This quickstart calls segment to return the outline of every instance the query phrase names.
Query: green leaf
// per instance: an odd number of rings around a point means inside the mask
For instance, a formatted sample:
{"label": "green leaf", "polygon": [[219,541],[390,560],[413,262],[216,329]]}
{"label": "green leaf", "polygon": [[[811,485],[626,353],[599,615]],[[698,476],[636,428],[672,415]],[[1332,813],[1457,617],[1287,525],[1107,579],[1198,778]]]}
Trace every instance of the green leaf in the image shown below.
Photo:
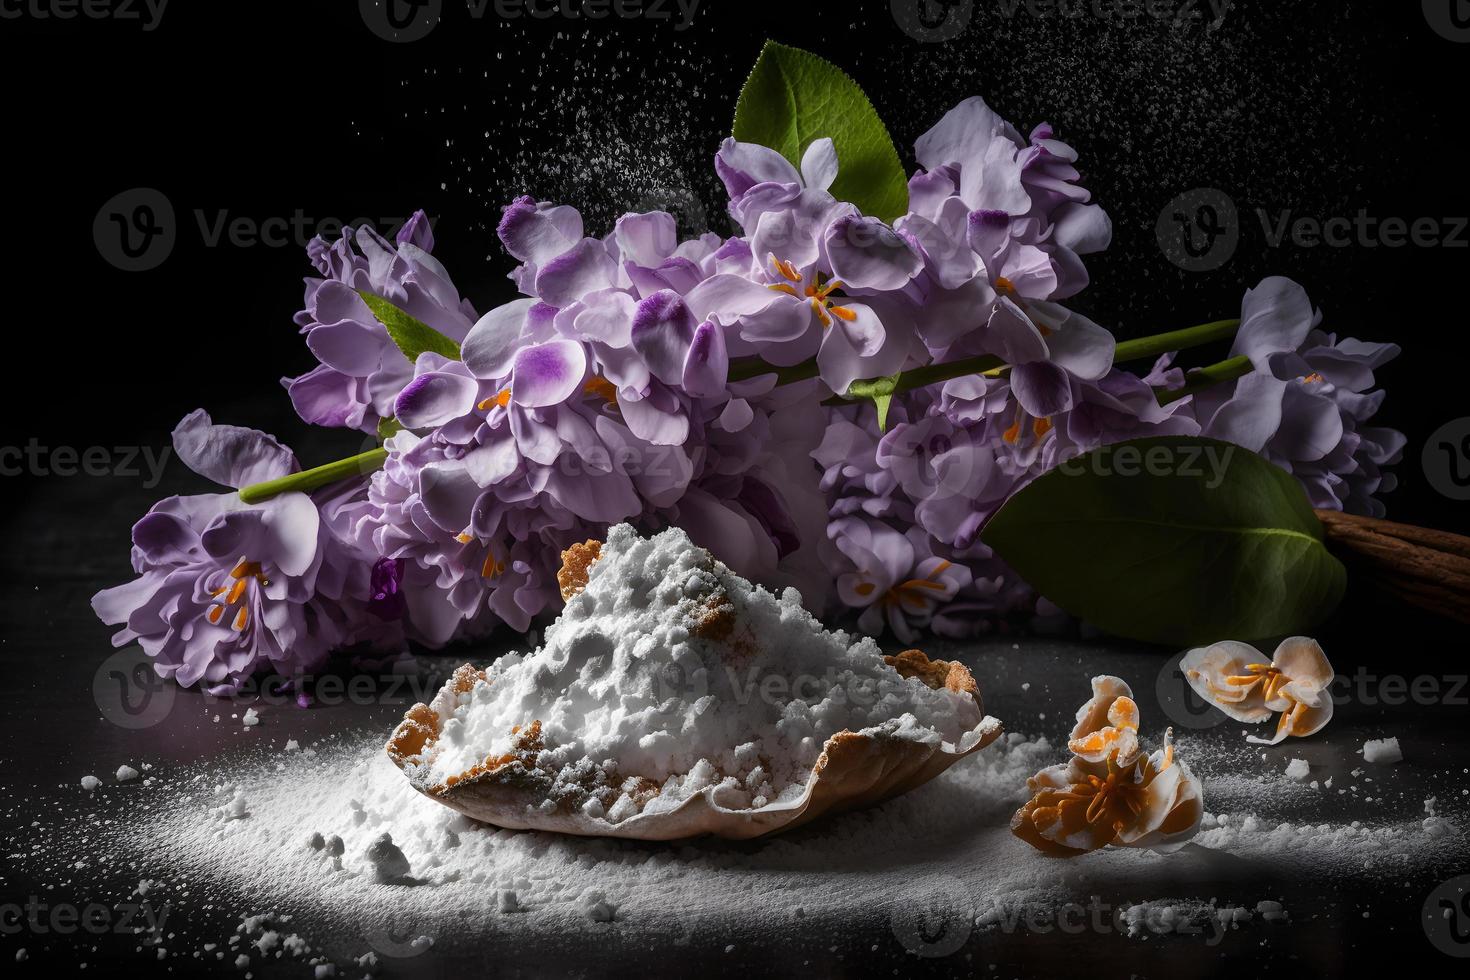
{"label": "green leaf", "polygon": [[877,421],[880,432],[886,432],[886,422],[893,397],[903,373],[899,372],[885,377],[854,381],[849,387],[846,398],[855,399],[869,399],[873,401],[877,415]]}
{"label": "green leaf", "polygon": [[380,443],[384,442],[389,438],[403,429],[402,424],[395,418],[386,418],[380,419],[377,425],[377,437]]}
{"label": "green leaf", "polygon": [[799,168],[802,154],[815,139],[831,137],[839,160],[839,173],[830,190],[837,199],[852,202],[866,214],[891,222],[908,210],[907,178],[888,132],[861,88],[836,66],[809,52],[767,41],[738,99],[732,133],[737,140],[770,146]]}
{"label": "green leaf", "polygon": [[980,538],[1037,590],[1068,612],[1121,637],[1179,646],[1208,643],[1224,639],[1255,640],[1305,631],[1324,620],[1338,603],[1345,587],[1345,569],[1324,547],[1322,529],[1299,483],[1292,476],[1242,447],[1198,437],[1168,436],[1134,440],[1101,448],[1060,465],[1015,494],[986,525]]}
{"label": "green leaf", "polygon": [[453,360],[459,360],[461,356],[459,344],[428,325],[410,315],[387,300],[362,290],[357,291],[378,320],[384,325],[390,337],[410,361],[415,361],[420,354],[426,351],[432,351]]}

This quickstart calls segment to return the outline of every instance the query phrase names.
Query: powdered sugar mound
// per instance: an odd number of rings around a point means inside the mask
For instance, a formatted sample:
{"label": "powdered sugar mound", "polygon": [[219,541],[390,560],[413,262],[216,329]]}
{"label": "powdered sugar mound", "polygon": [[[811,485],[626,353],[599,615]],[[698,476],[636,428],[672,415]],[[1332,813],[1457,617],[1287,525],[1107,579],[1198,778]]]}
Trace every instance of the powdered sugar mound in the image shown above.
{"label": "powdered sugar mound", "polygon": [[[532,730],[540,735],[537,767],[555,775],[558,796],[572,793],[585,814],[617,823],[642,812],[658,812],[702,792],[726,810],[757,808],[798,798],[829,737],[844,730],[909,740],[960,752],[976,743],[983,716],[976,700],[967,692],[932,688],[889,667],[873,640],[825,630],[803,607],[795,589],[777,597],[737,576],[675,528],[647,540],[625,524],[612,529],[581,593],[572,598],[535,653],[504,657],[445,713],[437,743],[411,777],[430,785],[443,783],[488,760],[516,754]],[[657,784],[657,793],[632,792],[625,785],[631,776]]]}

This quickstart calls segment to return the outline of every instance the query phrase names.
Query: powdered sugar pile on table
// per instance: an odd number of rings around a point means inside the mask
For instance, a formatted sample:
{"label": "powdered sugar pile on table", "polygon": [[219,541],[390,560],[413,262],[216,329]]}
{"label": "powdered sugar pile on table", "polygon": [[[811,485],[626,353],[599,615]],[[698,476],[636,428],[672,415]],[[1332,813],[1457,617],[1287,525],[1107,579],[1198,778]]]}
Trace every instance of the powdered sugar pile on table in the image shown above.
{"label": "powdered sugar pile on table", "polygon": [[[446,710],[437,739],[423,763],[405,770],[426,787],[444,783],[491,758],[511,757],[532,725],[544,747],[534,765],[552,774],[589,816],[617,823],[633,815],[670,809],[706,789],[724,809],[755,809],[800,798],[828,738],[842,730],[965,751],[980,741],[983,712],[969,692],[928,686],[888,665],[874,640],[826,629],[804,609],[794,588],[776,596],[740,578],[675,527],[644,540],[627,524],[612,528],[583,590],[572,598],[537,652],[505,656]],[[659,784],[651,797],[622,790],[618,786],[626,775]]]}

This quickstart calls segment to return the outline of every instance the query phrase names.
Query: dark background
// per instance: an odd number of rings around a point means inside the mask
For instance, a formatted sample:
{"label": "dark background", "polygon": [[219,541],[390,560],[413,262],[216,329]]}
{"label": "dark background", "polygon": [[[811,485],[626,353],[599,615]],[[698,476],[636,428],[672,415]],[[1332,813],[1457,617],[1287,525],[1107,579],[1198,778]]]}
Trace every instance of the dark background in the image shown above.
{"label": "dark background", "polygon": [[[766,37],[810,49],[845,67],[870,94],[910,169],[912,141],[961,98],[978,93],[1024,130],[1045,119],[1081,152],[1085,181],[1116,223],[1113,249],[1088,261],[1094,282],[1076,304],[1123,338],[1236,314],[1242,290],[1272,272],[1301,280],[1339,333],[1402,344],[1405,353],[1379,374],[1390,395],[1380,419],[1409,434],[1399,489],[1386,498],[1390,517],[1470,532],[1463,507],[1430,487],[1419,458],[1430,432],[1465,415],[1467,248],[1271,247],[1256,216],[1449,219],[1470,214],[1462,153],[1470,46],[1442,39],[1414,0],[1234,2],[1220,24],[1006,15],[999,0],[931,5],[940,42],[924,43],[900,29],[888,0],[817,3],[703,0],[687,30],[661,20],[474,19],[454,0],[427,38],[395,44],[374,34],[355,0],[263,4],[172,0],[154,31],[128,20],[0,18],[7,222],[2,248],[6,393],[0,445],[160,451],[178,417],[202,405],[219,420],[265,428],[298,447],[308,465],[358,448],[361,436],[306,431],[277,383],[314,365],[292,322],[309,268],[302,245],[322,222],[366,217],[389,224],[421,207],[437,218],[438,253],[480,311],[511,296],[510,261],[492,234],[503,204],[524,192],[582,207],[591,234],[603,234],[623,210],[671,207],[687,230],[729,230],[711,162],[744,78]],[[92,682],[110,633],[87,613],[90,594],[127,576],[127,528],[157,496],[211,489],[175,464],[155,489],[139,474],[63,478],[36,472],[0,479],[0,656],[6,657],[0,711],[12,720],[0,761],[16,785],[0,826],[8,855],[21,851],[12,834],[69,798],[77,774],[146,756],[177,767],[228,747],[191,693],[172,724],[128,740],[94,711]],[[1412,920],[1430,881],[1370,878],[1349,884],[1297,883],[1322,899],[1291,944],[1259,946],[1246,972],[1392,961],[1431,955]],[[1324,640],[1343,672],[1362,661],[1403,672],[1459,670],[1464,635],[1436,644],[1424,621],[1389,619],[1352,602]],[[1160,211],[1177,195],[1203,186],[1222,189],[1237,205],[1241,242],[1228,262],[1198,274],[1173,266],[1154,237]],[[1463,770],[1462,709],[1409,707],[1339,720],[1345,744],[1390,730],[1405,735],[1414,775]],[[118,243],[93,233],[110,200],[138,188],[156,188],[173,209],[172,246],[156,268],[127,273],[107,261]],[[315,734],[387,724],[401,705],[304,715]],[[1047,969],[1108,975],[1136,966],[1082,947],[1048,951]],[[913,958],[868,955],[866,938],[846,962],[855,971],[913,970]],[[54,884],[38,867],[5,870],[0,885],[18,894]],[[125,869],[115,881],[91,871],[63,883],[90,896],[137,880]],[[281,245],[252,241],[262,223],[296,220]],[[138,964],[132,941],[77,957]],[[207,233],[238,218],[251,228],[210,245]],[[1225,957],[1187,963],[1197,973],[1239,970]],[[1390,926],[1360,927],[1359,906]],[[1145,679],[1156,661],[1151,652],[1134,668]],[[424,961],[423,973],[446,975],[450,966]],[[1162,950],[1137,951],[1140,970]],[[846,969],[820,959],[814,973]]]}
{"label": "dark background", "polygon": [[[960,98],[980,93],[1024,130],[1045,119],[1081,151],[1086,184],[1115,218],[1115,245],[1088,263],[1095,283],[1076,304],[1124,337],[1235,314],[1242,290],[1270,272],[1298,278],[1340,333],[1401,343],[1405,354],[1379,374],[1390,395],[1380,419],[1409,433],[1399,490],[1387,498],[1390,517],[1466,530],[1461,507],[1427,485],[1418,455],[1433,429],[1466,413],[1461,372],[1469,347],[1461,305],[1470,249],[1446,247],[1270,247],[1257,214],[1442,219],[1470,214],[1460,149],[1470,48],[1437,35],[1418,2],[1233,2],[1218,25],[1139,18],[1038,16],[995,0],[929,3],[930,22],[953,38],[925,44],[901,30],[887,0],[818,4],[703,0],[686,30],[668,19],[504,19],[446,0],[440,24],[422,40],[393,44],[372,32],[357,0],[269,5],[172,1],[152,31],[135,19],[0,19],[0,73],[6,96],[7,220],[3,259],[10,389],[3,445],[162,446],[174,421],[201,404],[222,420],[268,428],[301,449],[308,465],[361,440],[304,435],[277,380],[314,364],[291,321],[309,267],[300,246],[323,221],[369,217],[383,224],[421,207],[437,218],[438,253],[480,311],[511,296],[510,262],[492,233],[502,205],[524,191],[580,206],[598,235],[625,209],[670,206],[686,225],[729,229],[711,162],[742,82],[766,37],[811,49],[845,67],[868,91],[911,169],[913,140]],[[1186,272],[1169,263],[1155,239],[1155,220],[1171,197],[1197,187],[1219,187],[1237,203],[1242,239],[1232,259],[1211,272]],[[127,273],[106,261],[93,222],[113,196],[142,186],[162,192],[174,212],[172,247],[156,269]],[[305,231],[276,244],[206,235],[220,221],[292,220],[300,211]],[[54,476],[1,480],[12,522]]]}

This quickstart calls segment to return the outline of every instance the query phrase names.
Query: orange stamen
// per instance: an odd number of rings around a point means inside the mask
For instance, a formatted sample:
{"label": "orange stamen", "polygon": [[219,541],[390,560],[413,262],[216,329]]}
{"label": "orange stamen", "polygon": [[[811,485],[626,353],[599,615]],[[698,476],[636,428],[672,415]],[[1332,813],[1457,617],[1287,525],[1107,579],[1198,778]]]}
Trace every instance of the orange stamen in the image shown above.
{"label": "orange stamen", "polygon": [[495,395],[485,399],[478,403],[477,408],[483,411],[487,411],[493,407],[504,407],[508,406],[511,396],[511,389],[508,387]]}
{"label": "orange stamen", "polygon": [[261,573],[261,566],[256,562],[246,560],[242,560],[230,573],[233,578],[241,579],[247,576],[259,577]]}
{"label": "orange stamen", "polygon": [[588,395],[602,398],[608,404],[613,405],[617,403],[617,387],[603,376],[595,376],[584,385],[584,393]]}

